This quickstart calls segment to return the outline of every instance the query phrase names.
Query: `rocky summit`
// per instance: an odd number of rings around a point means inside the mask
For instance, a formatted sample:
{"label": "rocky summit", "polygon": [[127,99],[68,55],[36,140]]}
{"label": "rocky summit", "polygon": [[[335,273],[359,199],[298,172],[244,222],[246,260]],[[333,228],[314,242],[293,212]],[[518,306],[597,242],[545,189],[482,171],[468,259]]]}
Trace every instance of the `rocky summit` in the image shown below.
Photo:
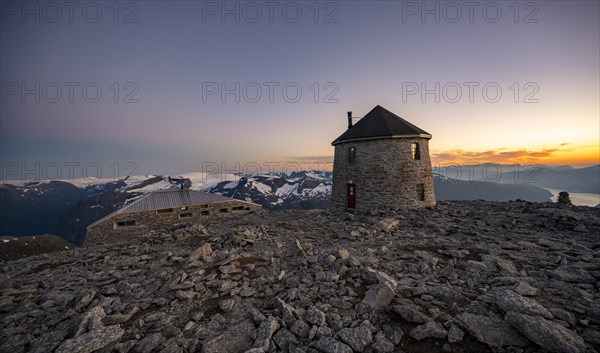
{"label": "rocky summit", "polygon": [[463,201],[439,203],[436,207],[422,210],[382,210],[354,213],[317,210],[305,211],[261,211],[217,223],[181,225],[115,242],[69,249],[2,263],[0,282],[0,352],[175,352],[230,353],[301,352],[305,353],[400,352],[600,352],[600,209],[548,203]]}

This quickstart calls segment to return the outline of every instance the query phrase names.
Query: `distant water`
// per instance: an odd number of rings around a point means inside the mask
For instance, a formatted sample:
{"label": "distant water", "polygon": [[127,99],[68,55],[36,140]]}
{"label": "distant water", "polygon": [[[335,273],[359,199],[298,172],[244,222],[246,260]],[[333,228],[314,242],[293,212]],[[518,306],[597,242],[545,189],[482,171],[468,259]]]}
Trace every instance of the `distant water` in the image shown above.
{"label": "distant water", "polygon": [[[567,191],[571,200],[574,205],[583,206],[589,206],[594,207],[600,203],[600,194],[588,193],[583,193],[571,192]],[[543,188],[549,191],[553,194],[552,200],[556,202],[559,192],[566,190],[561,190],[555,189]]]}

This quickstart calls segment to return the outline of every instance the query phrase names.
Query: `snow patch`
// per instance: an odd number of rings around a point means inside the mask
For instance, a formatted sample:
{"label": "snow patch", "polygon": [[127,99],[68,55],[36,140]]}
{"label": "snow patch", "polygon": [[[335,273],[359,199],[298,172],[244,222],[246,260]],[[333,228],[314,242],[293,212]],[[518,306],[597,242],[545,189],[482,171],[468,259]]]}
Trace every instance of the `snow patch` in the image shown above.
{"label": "snow patch", "polygon": [[155,191],[169,189],[173,188],[173,184],[165,180],[161,180],[157,182],[143,187],[138,189],[128,190],[128,192],[138,192],[147,193]]}
{"label": "snow patch", "polygon": [[235,181],[237,186],[237,181],[239,180],[239,176],[232,174],[215,173],[197,172],[189,173],[182,174],[177,178],[186,178],[190,180],[192,185],[191,185],[190,189],[199,191],[203,191],[211,188],[222,182],[227,181]]}
{"label": "snow patch", "polygon": [[285,197],[294,192],[298,188],[298,184],[292,183],[294,184],[284,184],[283,186],[276,190],[275,195],[279,197]]}
{"label": "snow patch", "polygon": [[271,194],[271,187],[270,187],[267,185],[257,181],[253,181],[252,184],[253,188],[257,189],[257,190],[263,194],[268,195],[266,194]]}
{"label": "snow patch", "polygon": [[311,194],[324,193],[331,193],[332,189],[332,186],[330,185],[326,185],[322,183],[316,187],[311,190],[310,191]]}
{"label": "snow patch", "polygon": [[[132,198],[126,199],[124,203],[124,205],[125,205],[142,197],[146,195],[139,195],[137,196],[136,196]],[[114,205],[113,206],[114,208]]]}
{"label": "snow patch", "polygon": [[231,189],[237,187],[239,184],[240,183],[236,181],[232,181],[222,187],[225,189]]}

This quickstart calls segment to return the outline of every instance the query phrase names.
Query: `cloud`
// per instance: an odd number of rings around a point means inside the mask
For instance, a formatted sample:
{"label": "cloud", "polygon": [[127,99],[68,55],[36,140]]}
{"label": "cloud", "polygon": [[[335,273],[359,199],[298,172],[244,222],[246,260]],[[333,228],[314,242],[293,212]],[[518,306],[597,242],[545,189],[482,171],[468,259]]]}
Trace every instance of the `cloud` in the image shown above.
{"label": "cloud", "polygon": [[451,150],[436,152],[432,152],[431,156],[434,162],[487,163],[505,163],[540,162],[544,159],[554,157],[556,152],[563,152],[567,149],[551,148],[543,148],[540,150],[535,150],[521,149],[509,150],[505,148],[496,149],[483,151],[467,151],[460,149]]}

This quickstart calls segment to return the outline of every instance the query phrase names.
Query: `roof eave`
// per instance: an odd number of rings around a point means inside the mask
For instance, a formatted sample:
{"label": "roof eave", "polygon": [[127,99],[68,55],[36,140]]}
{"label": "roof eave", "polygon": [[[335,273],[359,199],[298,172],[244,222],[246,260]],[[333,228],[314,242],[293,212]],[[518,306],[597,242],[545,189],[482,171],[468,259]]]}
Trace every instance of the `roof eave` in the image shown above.
{"label": "roof eave", "polygon": [[255,205],[263,207],[262,205],[249,201],[232,198],[229,200],[223,200],[207,202],[186,204],[170,206],[170,207],[151,208],[140,210],[125,210],[125,208],[116,211],[115,213],[124,214],[133,213],[137,213],[149,211],[154,211],[162,209],[171,208],[186,207],[190,207],[209,204],[214,204],[228,202],[235,201],[247,204]]}
{"label": "roof eave", "polygon": [[374,140],[383,139],[406,138],[420,138],[431,139],[433,135],[429,134],[411,134],[407,135],[400,135],[380,136],[366,137],[347,139],[340,140],[336,140],[331,143],[332,146],[342,143],[360,141]]}

